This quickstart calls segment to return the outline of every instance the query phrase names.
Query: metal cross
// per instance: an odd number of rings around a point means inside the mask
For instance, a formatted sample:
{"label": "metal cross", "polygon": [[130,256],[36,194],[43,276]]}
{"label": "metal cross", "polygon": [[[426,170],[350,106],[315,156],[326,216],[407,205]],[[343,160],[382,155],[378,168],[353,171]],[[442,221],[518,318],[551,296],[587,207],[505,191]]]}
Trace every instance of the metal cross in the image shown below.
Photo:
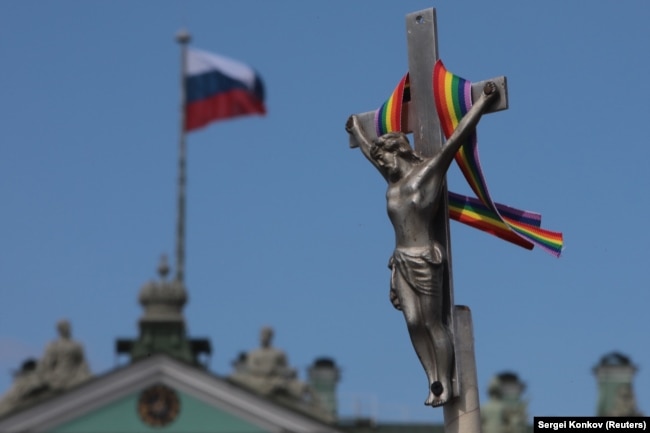
{"label": "metal cross", "polygon": [[[423,157],[432,157],[442,148],[444,141],[433,95],[432,71],[438,58],[437,35],[435,9],[431,8],[406,15],[406,22],[411,101],[408,105],[408,130],[413,133],[414,149]],[[448,318],[447,323],[454,333],[454,309],[451,252],[446,181],[442,193],[442,200],[434,219],[435,238],[446,248],[447,277],[444,289],[444,307]],[[473,84],[472,93],[474,101],[479,97],[487,81],[495,83],[499,91],[499,97],[491,106],[490,112],[508,109],[506,77],[499,77]],[[376,138],[375,123],[375,111],[357,114],[363,131],[371,138]],[[459,396],[459,358],[455,356],[456,367],[453,374],[453,396]],[[358,147],[355,139],[351,136],[350,147]]]}

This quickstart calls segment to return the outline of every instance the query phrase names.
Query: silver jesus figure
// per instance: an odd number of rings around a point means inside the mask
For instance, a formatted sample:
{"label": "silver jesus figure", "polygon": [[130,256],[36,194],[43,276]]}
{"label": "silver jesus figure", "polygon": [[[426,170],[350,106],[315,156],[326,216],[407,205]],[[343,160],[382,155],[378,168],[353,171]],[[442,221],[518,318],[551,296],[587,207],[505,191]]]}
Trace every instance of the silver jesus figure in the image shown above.
{"label": "silver jesus figure", "polygon": [[396,246],[389,263],[391,270],[390,299],[394,307],[403,312],[412,343],[428,378],[429,394],[424,405],[439,406],[445,404],[450,397],[454,358],[451,330],[444,319],[443,295],[446,288],[445,269],[447,265],[446,248],[435,239],[434,216],[440,206],[442,189],[446,173],[456,153],[474,130],[481,117],[498,94],[495,84],[489,81],[485,86],[481,95],[437,154],[430,158],[422,158],[411,147],[404,133],[388,133],[372,141],[363,129],[357,116],[352,116],[347,120],[346,129],[356,140],[364,155],[384,177],[388,184],[386,195],[388,216],[394,228]]}

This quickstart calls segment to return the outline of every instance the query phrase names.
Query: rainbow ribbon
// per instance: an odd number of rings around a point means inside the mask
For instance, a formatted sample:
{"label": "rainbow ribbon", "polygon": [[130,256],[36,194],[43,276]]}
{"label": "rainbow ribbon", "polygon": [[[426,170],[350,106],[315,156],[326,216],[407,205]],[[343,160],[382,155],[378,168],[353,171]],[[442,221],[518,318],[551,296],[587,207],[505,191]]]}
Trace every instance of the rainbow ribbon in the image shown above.
{"label": "rainbow ribbon", "polygon": [[[454,159],[477,198],[472,198],[449,191],[449,216],[453,219],[496,236],[527,249],[532,249],[536,244],[558,258],[563,248],[563,233],[551,231],[541,228],[541,214],[517,209],[493,201],[489,193],[479,160],[477,137],[475,132],[468,141],[461,146]],[[434,99],[444,135],[448,139],[462,118],[472,106],[470,82],[447,71],[439,59],[434,66],[433,77]],[[376,112],[375,119],[377,136],[397,131],[409,132],[406,116],[405,103],[410,101],[409,77],[406,73],[390,97]]]}
{"label": "rainbow ribbon", "polygon": [[409,74],[407,73],[400,81],[388,100],[376,111],[375,118],[375,122],[377,137],[390,132],[394,132],[399,131],[407,133],[408,122],[406,118],[408,112],[405,108],[403,104],[410,101],[410,87]]}

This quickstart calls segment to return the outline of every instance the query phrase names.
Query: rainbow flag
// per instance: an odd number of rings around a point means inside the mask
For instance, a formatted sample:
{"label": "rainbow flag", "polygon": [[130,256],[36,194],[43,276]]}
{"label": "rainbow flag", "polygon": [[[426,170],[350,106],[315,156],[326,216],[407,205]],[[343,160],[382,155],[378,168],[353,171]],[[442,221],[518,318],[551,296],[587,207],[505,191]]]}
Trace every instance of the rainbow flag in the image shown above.
{"label": "rainbow flag", "polygon": [[[467,141],[459,150],[455,158],[464,176],[477,198],[473,198],[449,192],[449,216],[453,219],[491,234],[527,249],[531,249],[537,245],[557,257],[561,254],[563,243],[562,233],[541,229],[541,214],[521,210],[494,202],[490,196],[480,163],[476,133]],[[462,118],[472,106],[471,89],[470,82],[447,71],[439,59],[434,66],[433,79],[434,99],[444,135],[449,138]],[[375,116],[377,135],[398,131],[407,132],[407,123],[405,119],[405,105],[410,99],[408,73],[402,79],[387,101],[378,109]]]}

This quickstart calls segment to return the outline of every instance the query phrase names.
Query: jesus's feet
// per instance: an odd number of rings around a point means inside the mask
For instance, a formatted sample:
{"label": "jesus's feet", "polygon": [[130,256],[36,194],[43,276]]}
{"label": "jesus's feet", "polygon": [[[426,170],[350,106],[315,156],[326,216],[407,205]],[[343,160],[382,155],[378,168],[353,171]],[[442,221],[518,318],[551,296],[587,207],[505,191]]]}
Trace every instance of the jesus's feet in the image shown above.
{"label": "jesus's feet", "polygon": [[448,383],[444,384],[440,381],[436,381],[431,384],[429,396],[425,402],[425,405],[429,405],[433,407],[444,405],[448,401],[449,397],[449,392],[450,388]]}

